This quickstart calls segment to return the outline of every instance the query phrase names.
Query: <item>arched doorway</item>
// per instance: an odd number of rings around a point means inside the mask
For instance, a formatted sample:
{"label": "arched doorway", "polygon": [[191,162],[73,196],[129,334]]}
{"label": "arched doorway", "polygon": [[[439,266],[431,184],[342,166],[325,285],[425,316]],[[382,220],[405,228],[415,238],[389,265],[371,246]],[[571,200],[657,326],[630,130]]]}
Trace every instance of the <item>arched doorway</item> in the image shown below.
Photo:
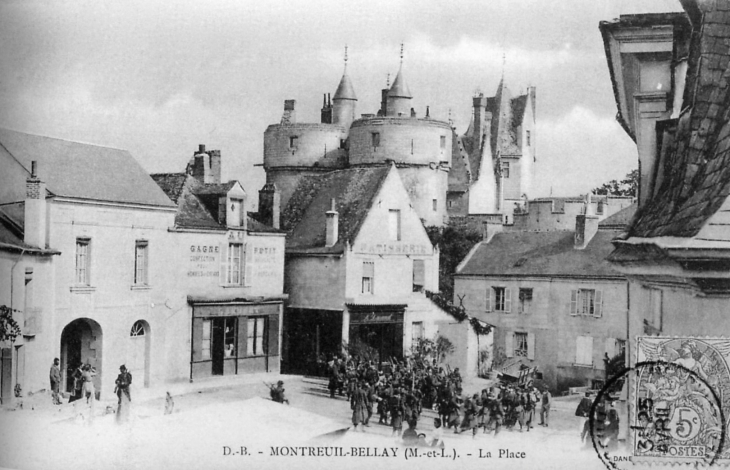
{"label": "arched doorway", "polygon": [[61,369],[63,376],[62,390],[72,393],[74,389],[73,372],[80,364],[88,363],[97,370],[94,382],[96,391],[101,390],[102,376],[102,328],[96,321],[86,318],[80,318],[69,323],[63,330],[61,336]]}
{"label": "arched doorway", "polygon": [[132,326],[130,331],[127,368],[132,375],[134,385],[149,387],[149,362],[150,340],[150,328],[148,323],[143,320],[138,320]]}

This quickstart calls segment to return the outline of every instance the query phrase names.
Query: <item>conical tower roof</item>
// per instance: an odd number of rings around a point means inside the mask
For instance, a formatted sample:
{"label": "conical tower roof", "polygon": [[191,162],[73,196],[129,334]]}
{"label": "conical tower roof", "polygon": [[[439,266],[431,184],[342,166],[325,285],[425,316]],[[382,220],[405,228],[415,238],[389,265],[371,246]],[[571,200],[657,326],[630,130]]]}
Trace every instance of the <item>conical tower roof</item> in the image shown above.
{"label": "conical tower roof", "polygon": [[407,84],[403,76],[402,67],[401,67],[387,95],[390,97],[413,98]]}
{"label": "conical tower roof", "polygon": [[337,89],[333,98],[335,100],[342,99],[357,100],[352,83],[347,73],[346,69],[337,88]]}

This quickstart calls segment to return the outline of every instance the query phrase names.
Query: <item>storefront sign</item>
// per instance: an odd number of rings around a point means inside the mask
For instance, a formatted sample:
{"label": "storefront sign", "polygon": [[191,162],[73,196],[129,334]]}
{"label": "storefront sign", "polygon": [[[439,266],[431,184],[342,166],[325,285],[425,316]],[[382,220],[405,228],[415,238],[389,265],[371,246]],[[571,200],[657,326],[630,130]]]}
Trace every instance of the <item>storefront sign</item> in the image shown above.
{"label": "storefront sign", "polygon": [[391,311],[384,312],[350,312],[350,324],[377,323],[402,323],[404,318],[403,312]]}
{"label": "storefront sign", "polygon": [[210,317],[233,316],[253,316],[278,315],[280,304],[245,305],[239,304],[237,305],[194,305],[194,317]]}
{"label": "storefront sign", "polygon": [[427,255],[432,254],[432,246],[420,244],[411,244],[396,242],[377,244],[361,243],[357,244],[354,251],[358,253],[373,254],[384,254],[407,255]]}

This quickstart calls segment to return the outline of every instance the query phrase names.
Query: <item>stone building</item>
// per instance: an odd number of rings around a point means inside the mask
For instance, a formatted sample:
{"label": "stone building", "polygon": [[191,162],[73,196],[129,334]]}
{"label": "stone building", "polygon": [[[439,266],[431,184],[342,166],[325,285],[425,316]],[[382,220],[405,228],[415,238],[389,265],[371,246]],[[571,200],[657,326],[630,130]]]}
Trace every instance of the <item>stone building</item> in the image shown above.
{"label": "stone building", "polygon": [[[619,19],[600,23],[618,110],[618,119],[637,144],[641,171],[639,207],[626,235],[615,241],[615,250],[608,258],[613,267],[629,278],[629,349],[639,336],[726,337],[730,328],[728,313],[730,309],[730,272],[727,261],[730,256],[730,159],[730,78],[728,74],[730,57],[730,25],[726,2],[684,0],[680,3],[686,12],[654,15],[622,15]],[[717,378],[727,414],[727,374],[723,372]],[[699,351],[712,358],[712,346],[698,339]],[[628,356],[633,364],[636,351]]]}
{"label": "stone building", "polygon": [[177,206],[174,222],[169,227],[169,243],[175,250],[172,265],[176,267],[178,288],[186,292],[186,301],[174,306],[176,313],[187,319],[191,344],[181,343],[180,348],[185,349],[190,365],[189,376],[191,380],[218,375],[231,375],[255,372],[279,372],[281,324],[283,299],[285,233],[249,218],[247,209],[248,203],[246,192],[238,181],[221,182],[221,153],[217,150],[206,150],[202,144],[191,159],[185,172],[151,175],[155,182]]}
{"label": "stone building", "polygon": [[[188,378],[189,356],[185,346],[189,339],[189,319],[172,311],[186,299],[168,265],[178,256],[169,242],[168,228],[174,224],[175,207],[127,151],[38,136],[0,129],[0,209],[4,230],[0,268],[0,302],[18,310],[16,320],[23,331],[13,345],[3,345],[4,357],[12,353],[12,382],[21,386],[24,394],[48,388],[48,371],[54,357],[60,357],[63,379],[62,392],[73,388],[71,373],[80,363],[88,363],[96,368],[95,386],[102,396],[111,396],[119,366],[125,364],[133,372],[135,388]],[[3,377],[3,399],[8,395]]]}
{"label": "stone building", "polygon": [[547,385],[554,391],[564,392],[571,387],[598,387],[605,379],[604,357],[612,358],[625,350],[627,337],[627,282],[625,276],[612,269],[604,259],[612,250],[611,240],[620,234],[632,216],[635,206],[630,206],[603,220],[593,213],[593,206],[586,204],[582,213],[573,217],[573,229],[567,230],[559,226],[550,229],[510,231],[493,234],[486,240],[476,245],[458,267],[454,277],[455,304],[461,302],[469,314],[494,326],[493,366],[498,370],[514,367],[537,367]]}
{"label": "stone building", "polygon": [[515,209],[523,208],[525,200],[530,196],[533,167],[536,158],[536,138],[535,129],[536,87],[529,87],[526,93],[513,97],[502,78],[494,97],[484,97],[482,93],[473,98],[472,120],[465,134],[454,138],[454,150],[448,184],[448,212],[450,216],[503,214],[505,223],[511,223]]}
{"label": "stone building", "polygon": [[388,166],[364,166],[303,177],[281,214],[281,228],[287,231],[285,290],[289,297],[284,317],[283,371],[300,373],[310,370],[315,360],[340,352],[344,344],[372,353],[378,360],[404,357],[415,340],[432,337],[439,333],[451,335],[452,342],[467,344],[468,331],[447,326],[456,321],[430,301],[423,291],[438,291],[438,251],[432,244],[407,193],[395,164]]}

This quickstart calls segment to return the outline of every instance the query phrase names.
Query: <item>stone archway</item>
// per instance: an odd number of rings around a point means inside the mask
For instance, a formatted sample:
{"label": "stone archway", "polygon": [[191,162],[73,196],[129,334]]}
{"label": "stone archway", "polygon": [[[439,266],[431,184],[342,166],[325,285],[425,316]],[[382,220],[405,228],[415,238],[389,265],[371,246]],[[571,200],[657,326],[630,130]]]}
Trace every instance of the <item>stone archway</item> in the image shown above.
{"label": "stone archway", "polygon": [[143,320],[138,320],[131,327],[127,352],[127,361],[126,366],[133,378],[133,385],[149,387],[150,375],[149,367],[150,361],[150,328],[149,323]]}
{"label": "stone archway", "polygon": [[97,371],[94,380],[95,390],[101,390],[102,376],[102,341],[103,337],[101,327],[96,321],[86,318],[75,319],[64,327],[61,336],[61,353],[62,391],[73,393],[74,384],[72,375],[74,370],[81,364],[89,363]]}

